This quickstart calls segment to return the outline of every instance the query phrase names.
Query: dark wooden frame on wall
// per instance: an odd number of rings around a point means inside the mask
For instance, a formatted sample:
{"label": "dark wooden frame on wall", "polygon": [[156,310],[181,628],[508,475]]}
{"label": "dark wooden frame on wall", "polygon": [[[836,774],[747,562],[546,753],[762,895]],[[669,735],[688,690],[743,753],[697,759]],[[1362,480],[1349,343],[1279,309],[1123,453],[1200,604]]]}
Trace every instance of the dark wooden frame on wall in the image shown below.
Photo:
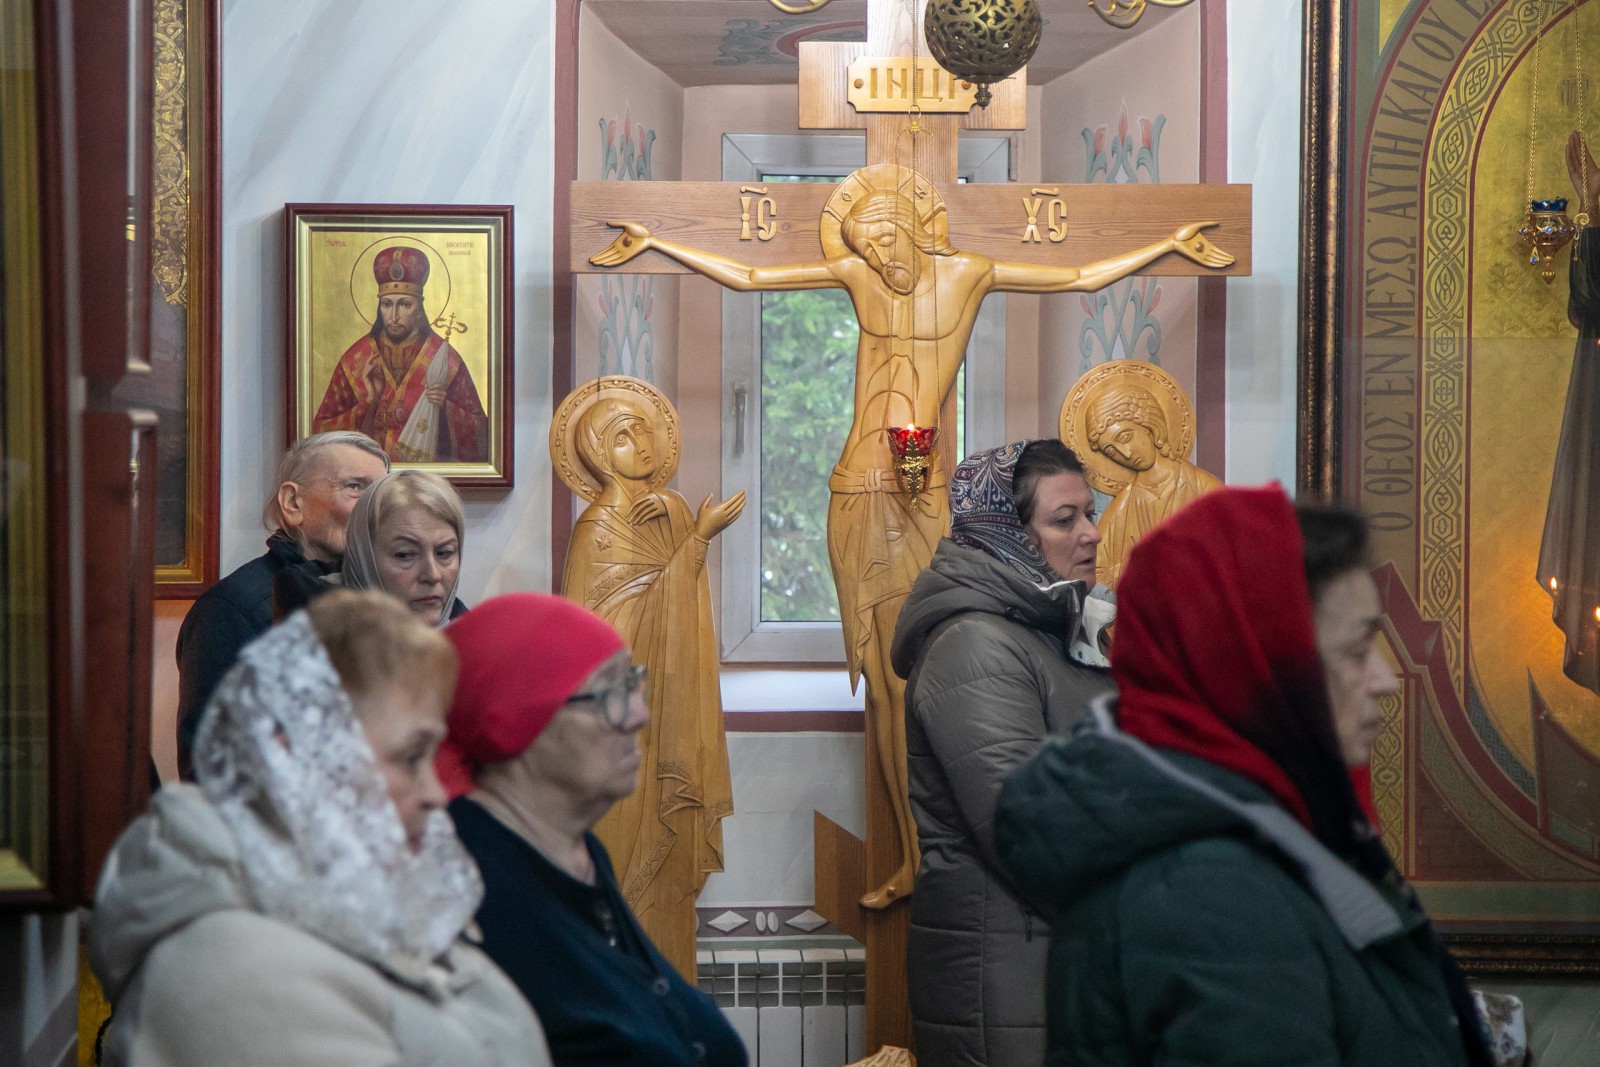
{"label": "dark wooden frame on wall", "polygon": [[[512,205],[291,203],[285,205],[283,240],[285,295],[285,448],[300,435],[297,430],[300,287],[297,275],[297,232],[299,220],[310,216],[359,217],[386,216],[414,220],[421,230],[429,218],[497,218],[500,229],[499,261],[501,318],[499,375],[490,392],[486,412],[491,422],[491,444],[499,447],[500,463],[493,473],[460,474],[445,470],[437,471],[458,488],[510,488],[514,485],[515,277],[513,266],[514,242],[514,210]],[[397,466],[419,466],[425,469],[462,464],[402,464],[396,461]],[[499,420],[498,441],[493,440],[495,420]],[[492,466],[492,461],[471,466]]]}
{"label": "dark wooden frame on wall", "polygon": [[[1346,315],[1352,281],[1345,262],[1352,218],[1348,201],[1358,161],[1351,156],[1352,117],[1349,86],[1356,73],[1352,60],[1352,20],[1358,0],[1303,0],[1302,189],[1298,366],[1298,485],[1300,493],[1332,500],[1355,501],[1359,488],[1342,468],[1354,458],[1345,454],[1353,438],[1345,434],[1344,420],[1358,413],[1359,400],[1343,403],[1349,369],[1345,363]],[[1508,925],[1462,923],[1437,925],[1455,957],[1469,974],[1487,976],[1600,976],[1600,936],[1507,931]]]}
{"label": "dark wooden frame on wall", "polygon": [[[33,6],[38,162],[39,277],[44,471],[30,475],[43,479],[44,519],[49,535],[43,570],[44,692],[22,694],[42,699],[43,707],[7,707],[6,714],[44,714],[47,749],[44,784],[34,795],[45,803],[46,857],[37,887],[0,892],[0,910],[75,907],[90,902],[106,850],[147,801],[150,784],[150,686],[153,579],[154,416],[116,399],[117,387],[148,365],[151,28],[149,0],[103,0],[92,12],[63,0],[40,0]],[[135,176],[130,207],[128,175]]]}
{"label": "dark wooden frame on wall", "polygon": [[185,558],[183,563],[156,566],[154,594],[159,599],[193,599],[219,578],[220,532],[221,241],[220,234],[220,85],[221,29],[220,0],[185,0],[186,146],[188,193],[186,381],[184,403],[187,420],[184,498]]}
{"label": "dark wooden frame on wall", "polygon": [[1344,234],[1343,178],[1346,148],[1345,63],[1349,0],[1302,0],[1303,17],[1301,166],[1302,170],[1302,206],[1300,232],[1298,343],[1298,492],[1330,500],[1339,498],[1340,390],[1342,367],[1340,359],[1341,299],[1343,280],[1341,246]]}

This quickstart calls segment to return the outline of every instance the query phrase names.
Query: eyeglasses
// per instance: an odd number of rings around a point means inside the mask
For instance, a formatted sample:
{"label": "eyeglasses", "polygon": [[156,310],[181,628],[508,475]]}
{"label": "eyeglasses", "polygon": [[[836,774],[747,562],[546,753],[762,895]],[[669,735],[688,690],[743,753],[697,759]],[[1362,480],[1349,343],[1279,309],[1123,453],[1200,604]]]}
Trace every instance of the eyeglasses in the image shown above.
{"label": "eyeglasses", "polygon": [[595,705],[605,723],[614,729],[620,729],[628,720],[630,700],[643,689],[647,678],[646,666],[634,664],[629,667],[624,677],[606,687],[590,691],[572,693],[567,703],[588,702]]}

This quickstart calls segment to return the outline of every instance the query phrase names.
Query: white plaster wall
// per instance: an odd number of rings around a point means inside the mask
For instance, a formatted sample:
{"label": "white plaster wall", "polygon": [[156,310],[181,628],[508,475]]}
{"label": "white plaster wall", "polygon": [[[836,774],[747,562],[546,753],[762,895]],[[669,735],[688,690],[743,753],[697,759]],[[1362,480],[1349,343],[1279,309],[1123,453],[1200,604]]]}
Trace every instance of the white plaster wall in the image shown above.
{"label": "white plaster wall", "polygon": [[1255,484],[1277,479],[1293,492],[1296,463],[1296,369],[1300,180],[1300,121],[1301,4],[1284,0],[1230,0],[1228,7],[1228,181],[1253,185],[1253,275],[1228,282],[1227,329],[1227,471],[1230,484]]}
{"label": "white plaster wall", "polygon": [[468,530],[460,592],[469,603],[504,590],[548,588],[550,472],[544,433],[550,417],[550,323],[552,174],[553,4],[548,0],[280,0],[222,0],[222,573],[262,552],[261,508],[284,438],[284,303],[282,207],[287,202],[514,204],[514,489],[466,492]]}
{"label": "white plaster wall", "polygon": [[[1199,180],[1200,86],[1200,12],[1198,4],[1162,16],[1151,27],[1045,86],[1039,120],[1045,131],[1041,180],[1083,183],[1089,158],[1082,131],[1109,124],[1111,137],[1116,135],[1120,112],[1126,106],[1131,136],[1138,137],[1138,119],[1166,116],[1158,147],[1159,177],[1163,183],[1192,183]],[[1041,300],[1040,317],[1039,417],[1042,430],[1055,435],[1060,407],[1075,382],[1088,368],[1078,338],[1088,317],[1078,296],[1067,294]],[[1194,396],[1197,340],[1196,280],[1183,278],[1153,278],[1152,294],[1158,286],[1161,300],[1154,314],[1163,332],[1156,359]],[[1146,332],[1124,357],[1149,360]]]}
{"label": "white plaster wall", "polygon": [[700,907],[809,905],[814,903],[813,811],[818,811],[858,837],[865,834],[864,736],[859,733],[730,733],[728,739],[735,813],[723,821],[725,872],[709,876],[697,902]]}

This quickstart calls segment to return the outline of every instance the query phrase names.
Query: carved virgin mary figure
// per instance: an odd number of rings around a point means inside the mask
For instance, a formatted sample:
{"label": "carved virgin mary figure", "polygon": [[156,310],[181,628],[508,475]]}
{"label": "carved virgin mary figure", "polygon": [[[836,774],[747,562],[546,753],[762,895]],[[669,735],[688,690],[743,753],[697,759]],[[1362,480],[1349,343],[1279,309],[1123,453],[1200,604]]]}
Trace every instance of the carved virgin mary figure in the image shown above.
{"label": "carved virgin mary figure", "polygon": [[710,496],[692,513],[684,497],[664,486],[676,471],[679,453],[676,411],[652,385],[639,379],[615,375],[580,387],[564,401],[551,428],[552,455],[563,481],[591,502],[574,525],[563,578],[563,594],[607,618],[629,642],[635,663],[644,667],[651,721],[641,736],[643,764],[639,789],[616,804],[595,829],[613,859],[625,897],[662,953],[692,980],[695,960],[695,901],[709,873],[722,870],[721,820],[733,811],[721,706],[717,651],[705,565],[708,542],[738,517],[745,503],[742,492],[718,504]]}

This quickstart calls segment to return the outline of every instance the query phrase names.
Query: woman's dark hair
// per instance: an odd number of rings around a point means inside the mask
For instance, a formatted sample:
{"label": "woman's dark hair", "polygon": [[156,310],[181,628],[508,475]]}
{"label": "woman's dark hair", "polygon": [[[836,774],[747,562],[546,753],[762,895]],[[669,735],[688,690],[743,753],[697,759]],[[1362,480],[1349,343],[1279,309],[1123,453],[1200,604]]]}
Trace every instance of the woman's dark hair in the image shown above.
{"label": "woman's dark hair", "polygon": [[1024,447],[1013,473],[1013,502],[1021,522],[1025,525],[1030,521],[1036,505],[1038,481],[1043,477],[1063,473],[1084,474],[1084,467],[1077,455],[1057,438],[1034,440]]}
{"label": "woman's dark hair", "polygon": [[1313,605],[1325,587],[1340,576],[1368,565],[1369,526],[1365,516],[1354,510],[1333,505],[1300,503],[1296,505],[1296,514],[1303,540],[1303,566]]}

